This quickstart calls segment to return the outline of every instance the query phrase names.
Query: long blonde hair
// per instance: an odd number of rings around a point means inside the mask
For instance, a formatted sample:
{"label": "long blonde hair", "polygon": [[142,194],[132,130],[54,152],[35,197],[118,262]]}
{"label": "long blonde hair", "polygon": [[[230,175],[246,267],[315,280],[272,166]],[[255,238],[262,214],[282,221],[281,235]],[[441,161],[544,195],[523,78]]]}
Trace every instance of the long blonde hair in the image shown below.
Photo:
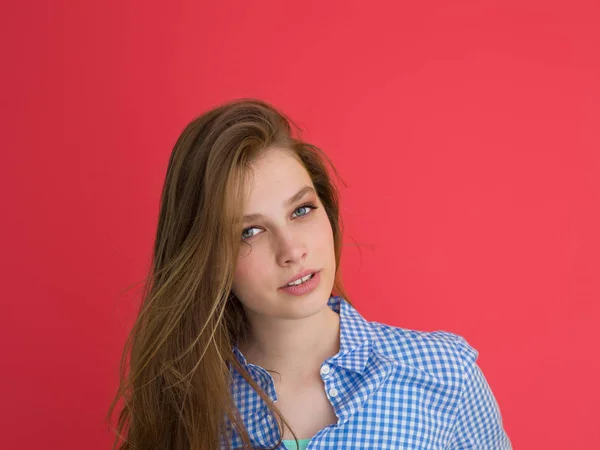
{"label": "long blonde hair", "polygon": [[342,234],[338,192],[328,173],[326,162],[340,178],[330,160],[319,148],[300,139],[300,129],[286,116],[265,102],[253,99],[239,99],[219,106],[199,116],[186,126],[175,145],[169,161],[161,198],[159,217],[151,266],[144,283],[142,302],[135,322],[128,336],[121,360],[119,389],[110,406],[107,417],[109,424],[118,401],[125,403],[119,415],[113,449],[215,450],[222,441],[230,442],[231,432],[224,424],[228,419],[243,442],[243,450],[252,449],[250,438],[230,393],[230,366],[236,369],[261,397],[275,416],[283,437],[283,425],[292,429],[269,397],[249,375],[236,358],[232,350],[240,335],[247,331],[248,323],[240,303],[231,290],[240,244],[242,204],[246,173],[251,162],[263,151],[271,147],[285,148],[295,153],[308,172],[333,228],[336,266],[336,274],[332,295],[340,295],[350,302],[343,288],[340,273]]}

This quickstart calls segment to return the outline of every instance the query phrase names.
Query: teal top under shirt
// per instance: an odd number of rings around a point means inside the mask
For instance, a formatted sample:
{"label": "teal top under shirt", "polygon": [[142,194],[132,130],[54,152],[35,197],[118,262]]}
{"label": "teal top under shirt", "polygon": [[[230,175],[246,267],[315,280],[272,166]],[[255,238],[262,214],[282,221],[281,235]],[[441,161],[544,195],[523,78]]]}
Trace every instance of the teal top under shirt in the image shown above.
{"label": "teal top under shirt", "polygon": [[290,450],[305,450],[307,447],[311,439],[298,439],[299,447],[296,446],[296,442],[292,439],[293,440],[283,440],[284,445]]}

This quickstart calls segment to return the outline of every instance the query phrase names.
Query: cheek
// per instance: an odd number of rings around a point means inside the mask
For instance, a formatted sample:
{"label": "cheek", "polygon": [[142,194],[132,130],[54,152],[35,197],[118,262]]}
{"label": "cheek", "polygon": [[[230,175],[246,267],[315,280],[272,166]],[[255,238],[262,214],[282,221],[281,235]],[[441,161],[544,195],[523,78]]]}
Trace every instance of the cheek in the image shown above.
{"label": "cheek", "polygon": [[264,270],[259,270],[259,268],[264,267],[264,263],[261,260],[261,252],[254,248],[251,252],[249,248],[244,250],[244,256],[238,257],[237,266],[234,275],[234,289],[237,291],[242,291],[252,289],[252,284],[260,284],[260,277],[264,275]]}
{"label": "cheek", "polygon": [[239,287],[245,284],[247,279],[251,279],[251,269],[252,265],[250,260],[249,262],[249,256],[244,258],[239,258],[236,269],[234,275],[234,285]]}
{"label": "cheek", "polygon": [[323,214],[319,221],[315,230],[314,236],[318,236],[318,243],[319,247],[325,249],[329,250],[334,247],[333,236],[333,231],[330,223],[327,216]]}

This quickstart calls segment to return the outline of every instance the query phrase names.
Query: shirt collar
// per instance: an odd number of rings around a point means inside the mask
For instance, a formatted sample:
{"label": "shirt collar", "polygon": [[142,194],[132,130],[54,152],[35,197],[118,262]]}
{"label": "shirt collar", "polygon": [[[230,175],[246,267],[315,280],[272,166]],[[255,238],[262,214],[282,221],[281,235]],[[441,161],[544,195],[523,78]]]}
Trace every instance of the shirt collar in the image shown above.
{"label": "shirt collar", "polygon": [[[387,379],[395,364],[390,358],[371,352],[377,337],[373,324],[364,319],[353,306],[340,296],[333,296],[328,299],[328,306],[340,315],[340,349],[338,353],[327,360],[328,364],[337,366],[359,374],[358,378],[363,381],[357,382],[356,377],[351,377],[357,384],[340,399],[335,409],[339,426],[351,418],[356,410],[360,409]],[[247,391],[239,385],[234,384],[233,393],[235,401],[254,445],[262,448],[274,446],[278,438],[277,428],[272,426],[272,416],[262,401],[249,401]],[[273,399],[278,399],[270,375],[263,369],[248,362],[238,348],[234,345],[233,350],[236,357],[249,374],[265,391]],[[339,383],[343,383],[348,374],[342,370],[333,372]]]}
{"label": "shirt collar", "polygon": [[[373,339],[373,331],[371,325],[350,303],[340,296],[331,296],[328,300],[328,306],[340,315],[340,350],[336,355],[329,359],[329,363],[357,372],[362,374],[368,361]],[[243,366],[247,366],[248,362],[238,347],[234,345],[233,351],[238,360]]]}

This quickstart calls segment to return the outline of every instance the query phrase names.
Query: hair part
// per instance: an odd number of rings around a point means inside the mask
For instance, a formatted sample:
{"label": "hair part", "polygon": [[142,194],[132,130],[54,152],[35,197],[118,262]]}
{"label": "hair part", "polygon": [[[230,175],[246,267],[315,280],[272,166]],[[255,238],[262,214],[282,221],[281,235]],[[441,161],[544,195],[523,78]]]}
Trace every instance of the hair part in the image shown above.
{"label": "hair part", "polygon": [[342,234],[338,192],[329,175],[327,165],[341,179],[330,159],[317,147],[301,139],[299,126],[266,102],[254,99],[239,99],[221,105],[201,115],[187,125],[177,140],[170,157],[162,191],[156,236],[150,269],[144,283],[141,303],[136,320],[127,338],[121,359],[118,391],[110,406],[107,417],[109,422],[118,402],[123,399],[124,405],[119,415],[113,449],[126,450],[135,449],[212,450],[230,442],[234,430],[241,439],[245,450],[252,450],[250,438],[230,393],[231,369],[236,369],[260,396],[275,416],[282,437],[284,426],[296,435],[270,398],[250,376],[234,355],[233,347],[248,330],[248,322],[240,302],[231,290],[239,250],[244,196],[250,165],[264,151],[275,147],[289,150],[295,154],[306,169],[328,216],[333,231],[336,273],[332,294],[343,296],[350,304],[342,284],[340,270]]}

